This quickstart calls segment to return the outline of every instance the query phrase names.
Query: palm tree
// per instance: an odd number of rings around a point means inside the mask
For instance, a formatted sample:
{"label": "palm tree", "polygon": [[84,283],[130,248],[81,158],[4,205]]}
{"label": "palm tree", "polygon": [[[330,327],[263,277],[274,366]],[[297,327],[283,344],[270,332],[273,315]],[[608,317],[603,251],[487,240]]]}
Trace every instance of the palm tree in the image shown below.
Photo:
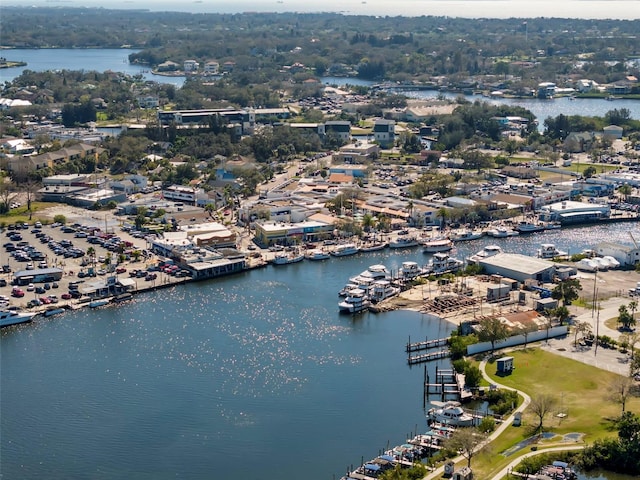
{"label": "palm tree", "polygon": [[412,215],[414,208],[414,204],[412,200],[409,200],[407,204],[407,211],[409,215],[409,223],[412,224],[413,222]]}

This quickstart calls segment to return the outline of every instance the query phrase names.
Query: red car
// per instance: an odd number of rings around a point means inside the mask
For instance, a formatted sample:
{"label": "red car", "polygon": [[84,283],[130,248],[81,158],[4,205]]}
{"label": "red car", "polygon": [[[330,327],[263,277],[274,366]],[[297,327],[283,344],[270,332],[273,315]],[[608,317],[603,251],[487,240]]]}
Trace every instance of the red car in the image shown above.
{"label": "red car", "polygon": [[48,304],[52,303],[51,299],[47,297],[42,297],[39,299],[42,304]]}
{"label": "red car", "polygon": [[61,298],[67,300],[72,298],[72,295],[68,293],[65,293],[61,295]]}
{"label": "red car", "polygon": [[118,274],[125,273],[127,271],[126,268],[122,267],[120,267],[116,269],[116,273]]}

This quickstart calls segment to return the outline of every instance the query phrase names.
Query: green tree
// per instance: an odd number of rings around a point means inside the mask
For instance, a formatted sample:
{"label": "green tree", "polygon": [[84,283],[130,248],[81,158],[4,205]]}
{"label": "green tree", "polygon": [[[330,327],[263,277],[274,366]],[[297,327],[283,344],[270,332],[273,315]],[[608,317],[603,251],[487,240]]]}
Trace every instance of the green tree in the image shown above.
{"label": "green tree", "polygon": [[570,278],[560,282],[552,291],[551,295],[553,299],[558,300],[562,300],[563,306],[569,305],[573,301],[579,298],[579,291],[582,290],[582,287],[579,280]]}
{"label": "green tree", "polygon": [[55,223],[66,224],[66,220],[67,220],[65,216],[61,214],[58,214],[53,217],[53,220]]}
{"label": "green tree", "polygon": [[629,312],[626,305],[620,305],[618,311],[619,313],[618,318],[618,322],[622,324],[622,325],[625,330],[629,330],[632,326],[636,324],[636,320],[634,316]]}
{"label": "green tree", "polygon": [[496,342],[506,339],[509,335],[509,331],[507,325],[502,322],[500,318],[496,317],[490,317],[480,320],[478,327],[478,337],[480,341],[487,341],[491,343],[491,352],[495,352],[495,346]]}

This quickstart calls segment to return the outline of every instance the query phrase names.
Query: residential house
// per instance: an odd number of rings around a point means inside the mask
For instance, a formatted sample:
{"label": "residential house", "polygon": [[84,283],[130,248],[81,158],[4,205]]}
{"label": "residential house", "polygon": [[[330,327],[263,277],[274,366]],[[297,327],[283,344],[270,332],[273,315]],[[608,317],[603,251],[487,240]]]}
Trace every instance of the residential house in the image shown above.
{"label": "residential house", "polygon": [[218,75],[220,67],[219,63],[216,61],[209,61],[205,62],[203,71],[204,75]]}
{"label": "residential house", "polygon": [[162,63],[160,63],[157,67],[157,71],[162,72],[172,71],[176,71],[179,70],[180,65],[177,63],[170,61],[166,61]]}
{"label": "residential house", "polygon": [[38,155],[26,156],[17,156],[10,159],[8,167],[11,172],[18,176],[26,176],[29,172],[39,170],[45,168],[49,168],[75,160],[84,158],[88,155],[95,155],[96,157],[101,153],[105,151],[105,149],[86,143],[80,143],[59,150]]}
{"label": "residential house", "polygon": [[196,60],[188,59],[183,62],[183,69],[185,73],[195,73],[197,72],[199,68],[199,64]]}

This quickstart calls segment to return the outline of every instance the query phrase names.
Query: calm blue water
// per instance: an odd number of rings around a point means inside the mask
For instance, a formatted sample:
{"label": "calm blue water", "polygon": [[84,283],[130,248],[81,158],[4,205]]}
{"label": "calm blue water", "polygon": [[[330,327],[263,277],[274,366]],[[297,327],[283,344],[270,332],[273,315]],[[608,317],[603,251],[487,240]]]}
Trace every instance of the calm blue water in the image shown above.
{"label": "calm blue water", "polygon": [[21,61],[26,62],[27,66],[23,67],[4,69],[0,69],[0,82],[11,81],[17,77],[25,70],[39,71],[52,70],[82,70],[103,72],[109,70],[125,73],[131,75],[142,74],[145,79],[163,83],[172,84],[179,87],[184,83],[185,77],[169,77],[154,75],[149,72],[149,67],[139,65],[129,64],[128,59],[129,54],[139,51],[130,49],[8,49],[1,52],[9,61]]}
{"label": "calm blue water", "polygon": [[[147,67],[128,64],[128,54],[138,51],[127,49],[11,49],[2,51],[8,60],[28,62],[26,67],[7,69],[0,69],[0,82],[11,81],[27,69],[35,71],[67,69],[73,70],[118,71],[133,75],[142,74],[145,79],[180,86],[184,83],[184,77],[167,77],[150,74]],[[542,130],[544,120],[549,116],[554,117],[560,114],[571,115],[604,116],[608,110],[625,108],[629,110],[632,118],[640,120],[640,101],[626,100],[607,101],[603,99],[578,99],[571,101],[567,98],[560,98],[552,100],[522,99],[490,99],[474,95],[465,97],[472,101],[477,99],[496,104],[504,103],[521,106],[530,110],[539,121]],[[342,86],[346,84],[361,85],[370,85],[374,82],[354,78],[334,77],[321,77],[323,84],[336,84]],[[435,91],[422,91],[420,92],[405,92],[408,96],[419,98],[434,98],[442,93]],[[448,98],[455,98],[457,94],[445,93]]]}
{"label": "calm blue water", "polygon": [[[85,310],[2,330],[0,338],[1,391],[0,418],[0,472],[6,479],[69,478],[201,478],[278,480],[339,478],[350,465],[372,457],[381,449],[403,443],[409,433],[425,429],[421,392],[423,368],[408,368],[403,346],[410,336],[412,340],[447,336],[453,326],[414,312],[401,311],[352,317],[337,314],[337,292],[349,278],[377,262],[396,270],[404,260],[428,261],[418,248],[266,268],[234,276],[141,295],[129,304],[97,311]],[[499,243],[506,251],[533,253],[543,241],[576,251],[606,239],[630,244],[629,230],[638,234],[638,224],[620,224],[525,236],[511,240],[487,238],[460,245],[456,254],[461,258],[489,243]]]}

